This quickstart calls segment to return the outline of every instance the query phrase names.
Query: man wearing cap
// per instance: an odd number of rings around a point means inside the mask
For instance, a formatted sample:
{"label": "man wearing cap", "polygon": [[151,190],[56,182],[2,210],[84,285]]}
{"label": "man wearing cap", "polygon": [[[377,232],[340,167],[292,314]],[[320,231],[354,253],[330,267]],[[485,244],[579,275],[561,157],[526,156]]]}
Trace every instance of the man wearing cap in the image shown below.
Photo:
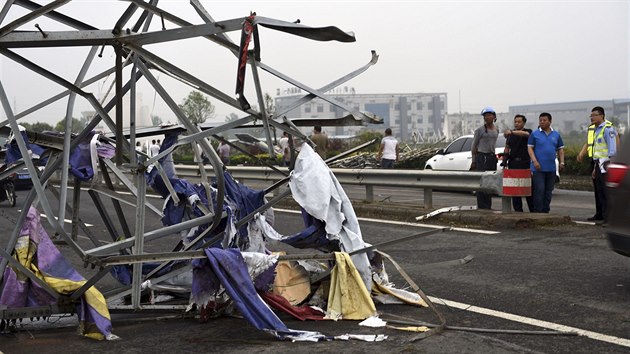
{"label": "man wearing cap", "polygon": [[[475,130],[471,150],[472,156],[471,171],[496,171],[497,159],[495,152],[495,148],[498,135],[498,129],[494,124],[496,121],[496,111],[491,107],[486,107],[481,111],[484,121],[484,125]],[[477,198],[477,209],[491,209],[492,205],[492,194],[478,191],[476,194]]]}

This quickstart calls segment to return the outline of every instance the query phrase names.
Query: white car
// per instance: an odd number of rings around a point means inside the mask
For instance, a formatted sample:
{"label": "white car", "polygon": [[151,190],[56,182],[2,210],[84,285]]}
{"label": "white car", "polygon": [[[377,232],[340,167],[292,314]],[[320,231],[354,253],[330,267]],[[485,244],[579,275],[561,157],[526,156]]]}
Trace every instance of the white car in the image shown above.
{"label": "white car", "polygon": [[[466,135],[458,138],[448,145],[446,149],[440,149],[435,156],[429,158],[425,164],[425,169],[462,171],[469,171],[472,160],[471,148],[473,139],[473,135]],[[497,165],[497,170],[502,168],[500,165],[504,151],[506,140],[504,136],[500,134],[496,143],[495,152],[498,160]],[[558,165],[558,161],[556,158],[556,183],[560,180]]]}

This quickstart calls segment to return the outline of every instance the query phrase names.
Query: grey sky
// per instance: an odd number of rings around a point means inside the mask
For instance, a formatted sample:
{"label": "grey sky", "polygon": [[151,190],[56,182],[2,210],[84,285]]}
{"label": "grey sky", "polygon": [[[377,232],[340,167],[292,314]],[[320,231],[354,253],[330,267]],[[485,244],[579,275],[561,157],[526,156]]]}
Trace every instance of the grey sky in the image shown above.
{"label": "grey sky", "polygon": [[[353,43],[317,42],[264,28],[260,28],[262,61],[274,68],[312,87],[319,87],[367,63],[373,48],[380,56],[378,64],[347,84],[360,93],[448,92],[448,113],[456,112],[461,111],[475,112],[490,104],[500,111],[506,111],[509,105],[629,97],[629,1],[203,1],[203,5],[216,20],[244,17],[254,10],[261,16],[290,21],[300,19],[302,24],[313,27],[333,25],[356,34],[357,41]],[[152,50],[230,94],[234,92],[236,72],[236,58],[223,49],[203,39],[193,39],[174,45],[148,46]],[[10,99],[20,111],[60,91],[57,85],[51,85],[3,57],[0,69],[3,84]],[[109,0],[75,0],[58,10],[100,28],[111,28],[128,3]],[[69,80],[73,81],[88,50],[84,48],[15,50],[42,65],[60,72]],[[162,1],[159,6],[194,23],[202,23],[187,1]],[[174,121],[173,116],[159,99],[154,102],[154,92],[145,84],[140,86],[144,103],[155,114]],[[65,101],[36,113],[28,121],[57,122],[65,113]],[[191,89],[163,76],[159,79],[170,91],[178,103]],[[261,72],[264,90],[274,96],[277,88],[284,89],[291,86]],[[113,50],[107,48],[103,57],[95,60],[90,74],[114,64]],[[37,21],[46,30],[68,30],[43,18],[20,28],[31,31]],[[112,82],[110,78],[86,89],[99,97]],[[235,109],[218,104],[215,118],[220,121]],[[3,24],[26,12],[13,9]],[[85,102],[79,100],[76,112],[90,108]],[[248,86],[246,94],[251,103],[255,100],[253,90]],[[229,35],[237,43],[240,34],[233,32]],[[151,30],[159,30],[160,22],[155,20]],[[251,84],[251,73],[248,68],[247,82]],[[166,28],[176,27],[168,22]]]}

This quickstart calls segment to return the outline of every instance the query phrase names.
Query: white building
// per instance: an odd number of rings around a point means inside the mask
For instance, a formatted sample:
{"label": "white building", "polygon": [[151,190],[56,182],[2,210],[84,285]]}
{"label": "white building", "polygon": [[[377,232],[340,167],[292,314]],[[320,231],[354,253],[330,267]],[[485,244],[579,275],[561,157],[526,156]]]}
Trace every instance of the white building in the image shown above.
{"label": "white building", "polygon": [[[447,97],[446,93],[430,93],[366,94],[356,94],[353,88],[344,87],[328,93],[328,97],[332,98],[358,111],[374,113],[383,119],[384,124],[368,125],[367,129],[384,130],[391,127],[394,136],[403,141],[411,141],[414,135],[418,136],[422,140],[434,140],[443,138],[443,123],[446,117]],[[349,112],[321,99],[317,98],[286,113],[287,118],[338,118],[346,116]],[[297,89],[293,89],[278,95],[275,99],[276,112],[282,112],[294,101],[306,94]],[[343,127],[325,127],[326,132],[330,135],[351,135],[356,134],[363,130],[365,126],[347,126]],[[310,133],[313,128],[305,128],[304,133]]]}

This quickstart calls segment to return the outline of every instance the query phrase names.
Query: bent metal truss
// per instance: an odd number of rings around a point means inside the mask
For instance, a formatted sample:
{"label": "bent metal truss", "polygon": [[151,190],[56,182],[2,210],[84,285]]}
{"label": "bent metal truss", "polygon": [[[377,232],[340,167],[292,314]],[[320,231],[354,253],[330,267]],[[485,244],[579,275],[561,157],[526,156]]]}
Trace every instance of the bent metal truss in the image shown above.
{"label": "bent metal truss", "polygon": [[[377,124],[382,122],[380,118],[349,106],[324,94],[362,73],[377,62],[378,56],[372,51],[369,63],[319,88],[313,88],[264,63],[260,54],[259,29],[278,31],[316,41],[354,42],[354,35],[333,27],[312,28],[301,24],[251,15],[245,17],[215,21],[198,0],[189,3],[199,16],[197,25],[178,17],[158,6],[158,1],[128,0],[129,5],[119,18],[112,20],[113,28],[100,29],[63,13],[70,0],[55,0],[43,6],[28,0],[7,0],[0,11],[0,54],[5,58],[60,86],[63,90],[35,105],[17,113],[11,108],[4,82],[0,81],[0,101],[7,119],[0,123],[0,134],[5,136],[20,131],[19,121],[60,100],[66,100],[65,131],[60,137],[26,131],[22,134],[13,134],[21,156],[31,156],[28,144],[36,143],[47,148],[45,168],[37,169],[34,159],[24,158],[0,173],[1,180],[26,166],[33,181],[33,187],[28,193],[5,246],[0,248],[0,278],[10,265],[57,299],[56,305],[13,309],[0,308],[0,320],[10,320],[20,317],[36,317],[72,311],[72,305],[92,287],[104,279],[117,264],[133,265],[130,285],[108,289],[105,295],[109,307],[125,310],[161,307],[142,302],[141,294],[146,281],[156,284],[191,270],[190,266],[159,273],[171,262],[203,257],[202,248],[217,241],[202,238],[218,227],[226,215],[222,212],[225,194],[224,173],[206,174],[198,147],[208,159],[213,171],[229,171],[210,144],[210,139],[223,139],[218,135],[233,129],[256,126],[261,127],[272,155],[272,131],[284,131],[297,138],[312,144],[297,126],[327,126]],[[202,216],[175,225],[148,230],[145,226],[146,212],[161,216],[163,211],[147,200],[146,170],[155,168],[164,181],[170,198],[176,202],[180,201],[161,163],[174,149],[185,144],[191,144],[199,162],[202,184],[210,196],[210,180],[215,179],[216,207],[212,210],[205,209]],[[96,269],[83,285],[70,294],[61,295],[11,256],[31,205],[38,205],[56,236],[88,267]],[[146,48],[152,44],[170,44],[192,38],[203,38],[234,55],[233,66],[225,70],[235,69],[236,87],[234,93],[226,93]],[[218,125],[192,123],[158,79],[156,73],[167,75],[244,113],[244,117]],[[105,124],[111,132],[98,137],[116,147],[111,158],[98,157],[97,168],[103,183],[86,183],[69,174],[71,152],[101,124]],[[176,126],[135,129],[136,84],[142,80],[146,81],[169,108],[178,121]],[[19,53],[22,48],[45,48],[53,56],[64,52],[62,47],[84,47],[90,50],[72,83]],[[259,73],[260,69],[308,93],[298,98],[283,111],[267,113]],[[286,118],[286,113],[315,99],[319,98],[349,113],[345,116],[324,120]],[[205,232],[188,244],[171,251],[147,253],[144,248],[152,242],[202,224],[210,225]],[[136,138],[179,131],[179,136],[173,144],[152,157],[134,149]],[[79,211],[90,207],[80,204],[82,189],[87,191],[111,240],[104,244],[87,226]],[[72,117],[77,96],[88,102],[96,113],[78,134],[72,134]],[[109,76],[114,75],[115,93],[108,102],[101,102],[84,88]],[[107,46],[114,49],[115,59],[110,68],[90,77],[86,76],[94,60]],[[279,193],[261,207],[237,221],[236,226],[241,226],[288,195],[288,190]],[[43,16],[74,30],[52,31],[32,23]],[[255,105],[251,105],[243,93],[248,66],[255,91]],[[148,275],[143,275],[141,267],[144,262],[163,262]],[[264,189],[268,194],[289,180],[287,170],[275,169],[287,178]],[[124,102],[130,106],[128,126],[123,123]],[[125,215],[123,204],[135,206],[135,216]],[[240,32],[240,43],[235,43],[225,33]],[[19,7],[19,15],[12,21],[6,21],[7,15]],[[150,22],[161,21],[161,29],[150,31]],[[59,188],[49,183],[55,173],[59,178]],[[63,227],[67,214],[71,220],[71,231]],[[83,229],[87,240],[78,238],[78,229]],[[313,258],[330,259],[331,255],[317,254]],[[165,308],[186,307],[181,305],[161,305]],[[68,201],[69,186],[73,189],[72,200]],[[126,297],[132,299],[128,304],[119,301]],[[122,185],[114,188],[114,178]]]}

